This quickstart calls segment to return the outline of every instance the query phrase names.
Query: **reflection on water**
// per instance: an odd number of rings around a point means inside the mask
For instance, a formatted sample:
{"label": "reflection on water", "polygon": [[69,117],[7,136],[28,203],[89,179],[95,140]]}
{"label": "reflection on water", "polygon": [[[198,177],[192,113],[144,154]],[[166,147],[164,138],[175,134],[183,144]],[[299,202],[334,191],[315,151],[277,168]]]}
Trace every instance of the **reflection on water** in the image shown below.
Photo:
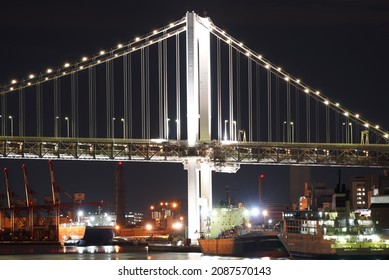
{"label": "reflection on water", "polygon": [[207,260],[226,259],[240,259],[238,258],[228,258],[204,256],[202,253],[195,252],[191,253],[183,252],[148,252],[147,247],[139,246],[88,246],[84,247],[68,246],[35,245],[0,245],[0,260],[132,260],[199,260],[203,259]]}

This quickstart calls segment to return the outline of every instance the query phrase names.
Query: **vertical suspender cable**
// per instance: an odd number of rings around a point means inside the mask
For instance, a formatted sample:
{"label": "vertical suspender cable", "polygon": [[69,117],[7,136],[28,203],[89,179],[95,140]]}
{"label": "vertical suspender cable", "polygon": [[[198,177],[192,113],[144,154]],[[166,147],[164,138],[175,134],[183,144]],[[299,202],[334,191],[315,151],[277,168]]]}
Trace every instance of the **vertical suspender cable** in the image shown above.
{"label": "vertical suspender cable", "polygon": [[330,143],[330,121],[329,110],[329,106],[326,106],[326,142],[329,143]]}
{"label": "vertical suspender cable", "polygon": [[158,89],[159,95],[159,138],[163,138],[164,136],[164,124],[163,111],[164,107],[163,100],[163,68],[162,49],[162,43],[160,40],[158,43],[158,77],[159,85]]}
{"label": "vertical suspender cable", "polygon": [[249,142],[252,142],[252,138],[253,132],[252,134],[253,126],[253,99],[253,90],[252,71],[252,63],[251,59],[248,59],[248,121],[249,125],[248,130],[248,138]]}
{"label": "vertical suspender cable", "polygon": [[142,48],[141,51],[141,100],[142,126],[142,139],[146,139],[146,111],[145,84],[145,61],[144,48]]}
{"label": "vertical suspender cable", "polygon": [[6,94],[1,94],[1,115],[4,116],[0,119],[2,119],[2,134],[4,137],[7,133],[7,109],[6,111],[7,105],[7,98]]}
{"label": "vertical suspender cable", "polygon": [[97,137],[96,132],[96,71],[95,67],[90,67],[88,70],[89,93],[89,138],[93,138]]}
{"label": "vertical suspender cable", "polygon": [[163,89],[164,111],[163,109],[164,115],[164,121],[166,125],[165,128],[165,133],[166,137],[164,138],[168,139],[169,135],[168,134],[169,129],[168,128],[169,123],[168,108],[168,63],[167,58],[168,60],[167,53],[167,39],[163,40]]}
{"label": "vertical suspender cable", "polygon": [[128,119],[129,119],[128,115],[129,109],[128,105],[129,101],[129,87],[128,82],[129,84],[129,79],[128,74],[129,76],[128,62],[129,54],[125,54],[123,57],[123,102],[124,122],[123,137],[124,139],[128,139],[128,132],[129,124]]}
{"label": "vertical suspender cable", "polygon": [[149,49],[147,46],[145,49],[145,91],[146,95],[145,99],[146,113],[146,138],[148,139],[152,138],[150,136],[150,84],[149,61]]}
{"label": "vertical suspender cable", "polygon": [[217,113],[218,133],[218,139],[219,141],[223,139],[222,124],[222,108],[221,104],[222,100],[221,93],[222,93],[221,84],[221,50],[220,39],[221,38],[217,37],[217,47],[216,51],[217,51],[216,55],[217,61],[216,67],[217,81]]}
{"label": "vertical suspender cable", "polygon": [[180,97],[180,77],[181,79],[180,72],[180,49],[179,34],[177,34],[176,37],[176,126],[177,140],[181,140],[181,120],[180,115],[181,117],[180,106],[181,102]]}
{"label": "vertical suspender cable", "polygon": [[294,140],[294,131],[292,131],[294,124],[292,124],[291,115],[291,103],[290,88],[290,84],[287,80],[286,85],[287,93],[286,91],[287,101],[287,125],[286,123],[287,129],[287,141],[289,142],[293,142]]}
{"label": "vertical suspender cable", "polygon": [[339,119],[339,113],[336,109],[335,111],[335,143],[339,143],[339,124],[340,126]]}
{"label": "vertical suspender cable", "polygon": [[310,96],[308,93],[306,96],[306,142],[309,143],[310,143],[310,125],[311,127],[310,120]]}
{"label": "vertical suspender cable", "polygon": [[78,74],[79,73],[75,72],[71,74],[71,112],[72,118],[71,116],[72,130],[71,128],[72,133],[72,137],[78,137]]}
{"label": "vertical suspender cable", "polygon": [[268,70],[267,73],[267,96],[268,118],[268,142],[271,142],[272,140],[272,111],[271,104],[272,106],[271,93],[271,70]]}
{"label": "vertical suspender cable", "polygon": [[57,76],[54,80],[54,126],[54,137],[60,137],[61,135],[61,124],[60,97],[60,79],[57,78]]}
{"label": "vertical suspender cable", "polygon": [[300,128],[300,121],[299,112],[300,112],[299,105],[299,98],[300,92],[298,88],[296,86],[295,89],[295,95],[296,93],[295,100],[295,140],[296,142],[300,142],[299,134]]}
{"label": "vertical suspender cable", "polygon": [[20,89],[19,92],[19,136],[25,136],[25,91],[24,89]]}
{"label": "vertical suspender cable", "polygon": [[233,76],[233,49],[231,45],[229,45],[229,133],[230,131],[229,136],[226,132],[227,138],[228,139],[233,140],[233,133],[234,105],[234,100],[233,96],[234,90],[233,85],[234,87]]}
{"label": "vertical suspender cable", "polygon": [[107,138],[111,138],[111,122],[112,124],[111,115],[111,107],[110,102],[111,104],[110,91],[110,87],[109,80],[110,82],[109,73],[110,72],[109,69],[110,69],[109,65],[109,61],[107,61],[105,67],[106,65],[106,72],[105,70],[106,78],[106,136]]}
{"label": "vertical suspender cable", "polygon": [[240,52],[237,51],[236,54],[236,86],[237,100],[236,104],[237,112],[237,119],[235,124],[234,135],[234,139],[232,140],[237,141],[238,139],[238,137],[237,132],[238,134],[241,127],[241,93],[240,86],[241,88],[240,81],[240,74],[241,76],[240,69]]}
{"label": "vertical suspender cable", "polygon": [[320,116],[319,111],[319,102],[316,98],[315,103],[316,106],[315,111],[316,116],[315,120],[316,120],[315,124],[316,128],[316,143],[319,143],[320,142],[319,125],[320,127],[319,120]]}
{"label": "vertical suspender cable", "polygon": [[43,136],[42,133],[42,125],[43,127],[42,118],[42,86],[39,82],[36,87],[36,112],[37,130],[37,136],[39,137]]}
{"label": "vertical suspender cable", "polygon": [[276,137],[276,141],[281,141],[280,138],[280,129],[279,127],[281,123],[280,118],[280,103],[279,86],[280,88],[279,80],[279,76],[277,75],[275,75],[275,115],[276,119],[275,120],[276,126],[275,124],[276,131],[275,129]]}
{"label": "vertical suspender cable", "polygon": [[260,67],[257,63],[256,65],[256,84],[255,82],[256,88],[256,113],[257,129],[256,127],[257,133],[257,137],[256,141],[260,142],[260,138],[261,134],[260,131],[261,127],[260,122],[261,122],[260,117]]}

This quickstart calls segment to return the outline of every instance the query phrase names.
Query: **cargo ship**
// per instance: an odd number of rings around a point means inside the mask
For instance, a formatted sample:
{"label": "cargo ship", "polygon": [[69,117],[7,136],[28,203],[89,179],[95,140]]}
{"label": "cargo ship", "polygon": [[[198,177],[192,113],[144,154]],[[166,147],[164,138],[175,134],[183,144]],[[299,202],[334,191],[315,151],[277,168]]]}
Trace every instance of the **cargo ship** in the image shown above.
{"label": "cargo ship", "polygon": [[230,237],[220,238],[200,239],[198,240],[201,250],[204,255],[231,257],[258,258],[281,259],[290,259],[291,256],[277,234],[273,232],[267,232],[258,232]]}
{"label": "cargo ship", "polygon": [[355,212],[319,211],[291,211],[284,213],[283,218],[280,238],[293,257],[302,258],[331,259],[389,259],[389,237],[377,233],[374,228],[374,224],[370,216]]}
{"label": "cargo ship", "polygon": [[111,226],[96,226],[74,225],[61,225],[59,228],[59,235],[61,239],[60,242],[65,246],[95,246],[112,245],[115,234],[115,229]]}
{"label": "cargo ship", "polygon": [[259,258],[282,259],[289,259],[291,256],[279,237],[279,232],[265,230],[264,228],[258,229],[254,229],[250,222],[250,211],[240,203],[238,207],[228,206],[229,207],[214,208],[210,214],[210,218],[208,222],[208,227],[205,232],[200,235],[198,242],[202,253],[206,255],[228,257]]}

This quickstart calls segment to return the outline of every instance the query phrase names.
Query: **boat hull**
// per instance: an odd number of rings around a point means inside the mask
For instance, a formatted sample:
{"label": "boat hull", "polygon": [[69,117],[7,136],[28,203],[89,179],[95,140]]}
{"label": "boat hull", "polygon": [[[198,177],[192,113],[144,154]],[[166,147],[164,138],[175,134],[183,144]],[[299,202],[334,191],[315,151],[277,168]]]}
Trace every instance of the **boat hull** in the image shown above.
{"label": "boat hull", "polygon": [[277,235],[251,235],[247,236],[241,236],[230,238],[198,239],[201,250],[204,255],[223,256],[258,258],[265,258],[265,257],[278,259],[281,258],[290,258],[290,254],[280,240]]}

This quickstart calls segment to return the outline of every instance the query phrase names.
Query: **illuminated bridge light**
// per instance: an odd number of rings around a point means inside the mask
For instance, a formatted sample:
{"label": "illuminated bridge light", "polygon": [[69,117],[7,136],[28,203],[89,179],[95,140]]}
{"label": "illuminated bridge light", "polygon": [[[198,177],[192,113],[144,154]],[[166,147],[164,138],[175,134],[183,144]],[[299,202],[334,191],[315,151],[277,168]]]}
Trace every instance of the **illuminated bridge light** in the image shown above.
{"label": "illuminated bridge light", "polygon": [[329,105],[329,101],[327,100],[325,100],[324,103],[325,105]]}
{"label": "illuminated bridge light", "polygon": [[47,73],[52,73],[52,69],[48,68],[50,69],[47,69]]}
{"label": "illuminated bridge light", "polygon": [[117,48],[122,48],[123,46],[123,44],[119,43],[117,46]]}
{"label": "illuminated bridge light", "polygon": [[31,79],[35,78],[35,75],[34,74],[30,74],[29,77]]}
{"label": "illuminated bridge light", "polygon": [[99,53],[100,55],[104,55],[105,53],[104,49],[103,51],[102,49]]}
{"label": "illuminated bridge light", "polygon": [[349,113],[348,112],[344,112],[345,117],[346,116],[349,116]]}
{"label": "illuminated bridge light", "polygon": [[361,116],[358,114],[356,114],[355,117],[358,118]]}
{"label": "illuminated bridge light", "polygon": [[336,103],[336,107],[339,107],[341,105],[338,103]]}
{"label": "illuminated bridge light", "polygon": [[300,79],[297,79],[296,82],[297,83],[299,84],[300,83]]}
{"label": "illuminated bridge light", "polygon": [[378,129],[380,128],[379,125],[376,125],[375,128]]}
{"label": "illuminated bridge light", "polygon": [[15,79],[11,81],[12,84],[16,84],[17,83],[17,79],[16,81]]}
{"label": "illuminated bridge light", "polygon": [[66,68],[70,66],[70,63],[65,63],[64,66]]}
{"label": "illuminated bridge light", "polygon": [[282,68],[281,70],[281,67],[278,67],[277,70],[279,72],[281,72]]}
{"label": "illuminated bridge light", "polygon": [[367,128],[370,126],[368,125],[370,124],[366,123],[363,125]]}
{"label": "illuminated bridge light", "polygon": [[315,93],[316,95],[320,95],[320,91],[316,91]]}
{"label": "illuminated bridge light", "polygon": [[305,93],[309,93],[309,89],[307,87],[304,91]]}
{"label": "illuminated bridge light", "polygon": [[138,38],[137,36],[135,39],[136,42],[139,42],[140,40],[139,36]]}
{"label": "illuminated bridge light", "polygon": [[83,57],[82,60],[83,61],[87,61],[88,58],[87,57]]}

